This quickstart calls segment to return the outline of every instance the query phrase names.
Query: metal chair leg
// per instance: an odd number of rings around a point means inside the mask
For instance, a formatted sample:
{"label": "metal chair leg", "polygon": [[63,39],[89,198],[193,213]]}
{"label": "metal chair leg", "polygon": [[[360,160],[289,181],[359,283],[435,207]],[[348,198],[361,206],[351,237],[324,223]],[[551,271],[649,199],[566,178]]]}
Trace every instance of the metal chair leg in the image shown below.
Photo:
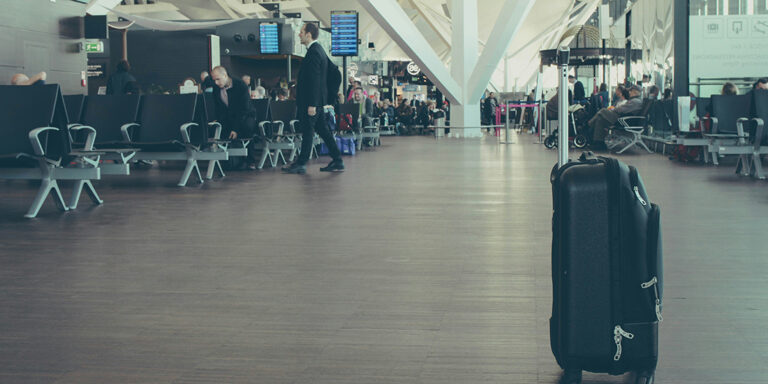
{"label": "metal chair leg", "polygon": [[263,167],[268,157],[269,159],[270,157],[270,163],[272,163],[271,157],[271,153],[268,147],[269,146],[264,145],[263,152],[259,163],[257,168],[259,169],[263,169]]}
{"label": "metal chair leg", "polygon": [[86,192],[94,203],[98,204],[102,204],[103,202],[98,195],[90,180],[77,180],[75,183],[69,205],[69,209],[76,209],[84,186],[86,188]]}
{"label": "metal chair leg", "polygon": [[41,185],[36,196],[25,217],[28,218],[35,218],[44,203],[46,197],[53,191],[52,197],[58,208],[63,211],[67,211],[69,209],[66,205],[56,180],[45,179],[47,180],[42,180]]}
{"label": "metal chair leg", "polygon": [[181,179],[177,185],[180,186],[184,186],[186,185],[191,174],[193,170],[195,171],[199,181],[201,184],[204,182],[198,167],[197,160],[193,159],[188,159],[187,164],[183,172]]}

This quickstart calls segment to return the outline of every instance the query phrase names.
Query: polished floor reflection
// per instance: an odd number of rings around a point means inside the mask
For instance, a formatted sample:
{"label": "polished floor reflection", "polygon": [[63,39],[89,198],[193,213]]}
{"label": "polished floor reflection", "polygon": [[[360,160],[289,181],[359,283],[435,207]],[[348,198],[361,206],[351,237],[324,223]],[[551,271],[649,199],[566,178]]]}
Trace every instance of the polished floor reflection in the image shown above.
{"label": "polished floor reflection", "polygon": [[[551,202],[549,174],[557,153],[534,144],[531,136],[521,135],[516,145],[500,146],[488,138],[481,141],[411,137],[383,138],[384,146],[346,159],[347,172],[325,175],[313,164],[306,176],[283,175],[276,171],[232,172],[225,179],[186,188],[174,187],[181,169],[172,166],[134,171],[131,177],[107,177],[96,185],[106,204],[95,208],[85,199],[76,211],[61,214],[48,202],[36,220],[22,219],[36,187],[25,182],[0,182],[0,383],[247,383],[338,384],[556,383],[560,372],[549,349]],[[621,157],[639,168],[652,200],[662,207],[665,261],[665,302],[657,383],[765,383],[768,379],[768,293],[766,235],[768,228],[768,182],[736,177],[728,164],[719,168],[673,163],[663,156],[637,153]],[[585,383],[627,383],[630,378],[585,374]]]}

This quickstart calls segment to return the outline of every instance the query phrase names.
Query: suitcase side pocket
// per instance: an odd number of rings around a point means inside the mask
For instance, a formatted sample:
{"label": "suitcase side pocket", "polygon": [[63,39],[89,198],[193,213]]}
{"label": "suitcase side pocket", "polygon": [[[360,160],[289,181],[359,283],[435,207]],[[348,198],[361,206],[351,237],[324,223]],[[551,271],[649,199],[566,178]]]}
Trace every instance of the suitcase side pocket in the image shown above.
{"label": "suitcase side pocket", "polygon": [[662,249],[660,214],[660,208],[655,204],[651,204],[651,209],[648,216],[647,242],[646,249],[647,250],[646,261],[648,269],[648,276],[646,281],[642,283],[641,288],[646,291],[646,296],[654,311],[655,318],[659,322],[663,320],[661,314],[663,286]]}
{"label": "suitcase side pocket", "polygon": [[639,323],[627,323],[622,326],[625,331],[633,336],[631,340],[626,340],[623,344],[623,353],[621,359],[615,367],[614,373],[621,373],[629,371],[651,370],[655,369],[658,359],[658,322],[643,322]]}

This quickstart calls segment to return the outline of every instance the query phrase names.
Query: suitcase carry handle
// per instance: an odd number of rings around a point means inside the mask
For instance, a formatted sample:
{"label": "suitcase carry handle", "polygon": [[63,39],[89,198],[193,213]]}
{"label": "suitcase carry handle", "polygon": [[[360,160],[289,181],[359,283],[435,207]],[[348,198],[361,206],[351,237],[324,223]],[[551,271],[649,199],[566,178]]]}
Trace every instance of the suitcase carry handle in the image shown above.
{"label": "suitcase carry handle", "polygon": [[581,156],[579,157],[579,161],[581,162],[590,164],[599,163],[600,161],[597,156],[596,157],[592,151],[584,151],[586,152],[582,152]]}

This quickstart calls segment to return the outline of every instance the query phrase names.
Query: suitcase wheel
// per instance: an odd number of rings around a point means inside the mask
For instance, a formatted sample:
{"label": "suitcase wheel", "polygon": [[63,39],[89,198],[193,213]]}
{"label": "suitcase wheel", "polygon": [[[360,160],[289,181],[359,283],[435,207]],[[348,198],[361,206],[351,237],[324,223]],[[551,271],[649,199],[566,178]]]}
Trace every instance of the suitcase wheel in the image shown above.
{"label": "suitcase wheel", "polygon": [[635,382],[637,384],[653,384],[654,382],[654,373],[652,372],[644,371],[638,373]]}
{"label": "suitcase wheel", "polygon": [[565,370],[558,384],[581,384],[582,380],[582,369],[565,369]]}

